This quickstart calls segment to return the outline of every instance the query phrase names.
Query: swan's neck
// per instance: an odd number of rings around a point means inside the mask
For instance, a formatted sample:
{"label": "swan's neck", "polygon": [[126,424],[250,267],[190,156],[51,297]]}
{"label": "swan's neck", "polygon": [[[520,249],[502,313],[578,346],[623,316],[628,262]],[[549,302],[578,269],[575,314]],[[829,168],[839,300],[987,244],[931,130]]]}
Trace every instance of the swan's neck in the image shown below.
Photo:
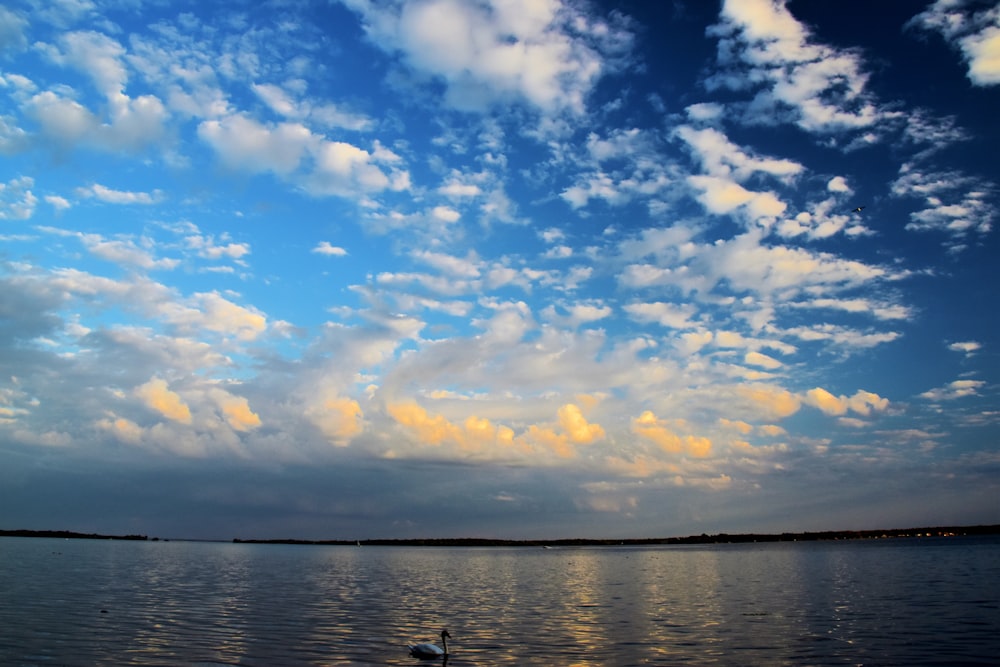
{"label": "swan's neck", "polygon": [[443,634],[442,639],[444,654],[447,655],[448,653],[447,636]]}

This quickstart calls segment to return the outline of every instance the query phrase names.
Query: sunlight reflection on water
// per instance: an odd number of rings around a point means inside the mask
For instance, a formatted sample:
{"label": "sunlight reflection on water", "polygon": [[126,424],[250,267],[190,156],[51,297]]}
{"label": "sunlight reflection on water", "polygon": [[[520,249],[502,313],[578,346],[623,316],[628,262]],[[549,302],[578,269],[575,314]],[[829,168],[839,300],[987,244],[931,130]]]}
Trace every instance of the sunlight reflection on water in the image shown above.
{"label": "sunlight reflection on water", "polygon": [[415,665],[404,646],[409,642],[434,640],[443,626],[452,632],[450,667],[481,665],[793,665],[990,663],[1000,652],[1000,540],[979,538],[935,541],[846,542],[645,548],[443,548],[294,546],[179,542],[160,543],[0,538],[0,665],[101,665]]}

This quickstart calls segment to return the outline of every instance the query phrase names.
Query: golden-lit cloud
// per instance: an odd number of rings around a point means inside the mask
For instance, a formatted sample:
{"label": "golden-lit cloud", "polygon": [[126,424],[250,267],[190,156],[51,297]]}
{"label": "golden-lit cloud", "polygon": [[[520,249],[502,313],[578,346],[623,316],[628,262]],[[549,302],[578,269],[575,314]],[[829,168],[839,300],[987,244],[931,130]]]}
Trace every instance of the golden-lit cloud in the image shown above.
{"label": "golden-lit cloud", "polygon": [[841,416],[846,414],[849,410],[861,415],[868,415],[873,411],[880,412],[888,409],[889,401],[871,392],[860,390],[850,397],[842,396],[836,396],[824,389],[817,387],[806,392],[804,402],[817,408],[828,415]]}
{"label": "golden-lit cloud", "polygon": [[456,443],[461,441],[462,435],[460,428],[450,422],[441,414],[432,415],[420,405],[411,402],[387,405],[387,410],[390,416],[400,424],[411,430],[422,444],[438,446],[446,442]]}
{"label": "golden-lit cloud", "polygon": [[632,432],[640,437],[651,441],[667,454],[681,454],[695,458],[705,458],[711,455],[712,449],[712,443],[709,438],[691,435],[679,435],[669,428],[664,421],[660,420],[650,411],[646,411],[632,421]]}
{"label": "golden-lit cloud", "polygon": [[767,355],[754,351],[749,351],[744,358],[744,362],[750,365],[756,366],[770,370],[780,368],[783,364],[779,361]]}
{"label": "golden-lit cloud", "polygon": [[387,412],[396,422],[405,427],[416,437],[419,445],[429,445],[433,447],[449,446],[462,453],[484,454],[488,457],[495,456],[503,457],[515,452],[525,453],[527,449],[524,442],[515,437],[514,431],[507,426],[495,424],[489,419],[471,415],[461,424],[454,423],[441,414],[432,414],[414,401],[387,405]]}
{"label": "golden-lit cloud", "polygon": [[349,444],[350,440],[362,432],[363,428],[363,412],[358,402],[350,398],[338,396],[329,396],[307,410],[307,415],[310,419],[333,444],[343,446]]}
{"label": "golden-lit cloud", "polygon": [[583,415],[581,408],[573,404],[566,404],[559,409],[558,414],[560,425],[571,440],[578,444],[589,444],[605,436],[605,430],[598,424],[589,423]]}
{"label": "golden-lit cloud", "polygon": [[155,377],[146,383],[136,388],[135,393],[147,406],[166,418],[184,424],[191,424],[192,418],[190,409],[177,393],[170,390],[165,380]]}
{"label": "golden-lit cloud", "polygon": [[641,453],[636,453],[627,458],[620,456],[609,456],[603,461],[605,469],[618,476],[638,478],[645,478],[669,476],[680,476],[683,470],[677,463]]}
{"label": "golden-lit cloud", "polygon": [[592,511],[606,513],[623,513],[627,514],[639,507],[638,497],[629,495],[624,496],[614,495],[592,495],[578,501],[578,504]]}
{"label": "golden-lit cloud", "polygon": [[735,420],[731,420],[724,418],[719,418],[719,424],[724,428],[734,430],[743,434],[748,434],[753,430],[753,426],[745,421]]}
{"label": "golden-lit cloud", "polygon": [[[579,405],[568,403],[558,409],[556,425],[531,424],[519,435],[509,427],[494,423],[487,418],[471,415],[461,423],[456,423],[439,414],[433,414],[415,402],[410,401],[387,405],[387,411],[394,420],[412,433],[420,445],[436,447],[448,445],[460,452],[482,454],[488,457],[530,456],[545,458],[545,454],[554,454],[562,459],[575,457],[577,446],[590,444],[607,436],[602,426],[588,422]],[[581,402],[590,402],[590,397]]]}
{"label": "golden-lit cloud", "polygon": [[750,385],[737,387],[737,393],[747,400],[756,408],[772,418],[785,418],[797,412],[801,404],[799,399],[792,393],[784,389],[768,385]]}
{"label": "golden-lit cloud", "polygon": [[214,293],[208,293],[199,296],[204,315],[204,326],[211,330],[226,333],[231,333],[241,340],[253,340],[266,329],[266,318],[261,314],[253,309],[240,306]]}
{"label": "golden-lit cloud", "polygon": [[261,421],[258,415],[252,411],[246,398],[230,394],[220,390],[215,393],[215,399],[227,423],[236,431],[245,432],[253,430],[261,426]]}
{"label": "golden-lit cloud", "polygon": [[110,433],[120,441],[128,444],[137,445],[141,443],[144,430],[141,426],[130,420],[122,417],[108,418],[100,420],[96,424],[99,429]]}
{"label": "golden-lit cloud", "polygon": [[[571,458],[576,456],[576,445],[588,445],[605,437],[605,430],[598,424],[588,422],[580,406],[572,403],[567,403],[558,409],[558,427],[531,425],[523,437],[531,445],[550,451],[563,458]],[[579,402],[590,405],[595,402],[594,396],[578,397]]]}

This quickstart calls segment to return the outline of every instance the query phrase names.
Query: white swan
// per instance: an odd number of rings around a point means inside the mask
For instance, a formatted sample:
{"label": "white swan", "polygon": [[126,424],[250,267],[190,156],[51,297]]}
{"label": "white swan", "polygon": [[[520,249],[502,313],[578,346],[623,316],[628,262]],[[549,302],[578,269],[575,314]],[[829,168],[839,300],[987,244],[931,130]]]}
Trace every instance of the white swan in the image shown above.
{"label": "white swan", "polygon": [[432,643],[424,643],[408,645],[411,656],[423,659],[434,659],[448,656],[447,645],[447,639],[450,635],[447,629],[443,629],[440,634],[444,648],[443,649]]}

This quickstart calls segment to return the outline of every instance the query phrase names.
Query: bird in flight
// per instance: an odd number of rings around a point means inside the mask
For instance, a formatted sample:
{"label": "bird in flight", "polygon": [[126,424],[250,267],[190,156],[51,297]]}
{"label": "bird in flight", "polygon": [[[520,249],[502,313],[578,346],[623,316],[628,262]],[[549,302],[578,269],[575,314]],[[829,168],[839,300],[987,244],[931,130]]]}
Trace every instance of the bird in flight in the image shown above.
{"label": "bird in flight", "polygon": [[866,207],[864,206],[859,206],[855,208],[854,208],[852,212],[856,212],[859,213]]}

